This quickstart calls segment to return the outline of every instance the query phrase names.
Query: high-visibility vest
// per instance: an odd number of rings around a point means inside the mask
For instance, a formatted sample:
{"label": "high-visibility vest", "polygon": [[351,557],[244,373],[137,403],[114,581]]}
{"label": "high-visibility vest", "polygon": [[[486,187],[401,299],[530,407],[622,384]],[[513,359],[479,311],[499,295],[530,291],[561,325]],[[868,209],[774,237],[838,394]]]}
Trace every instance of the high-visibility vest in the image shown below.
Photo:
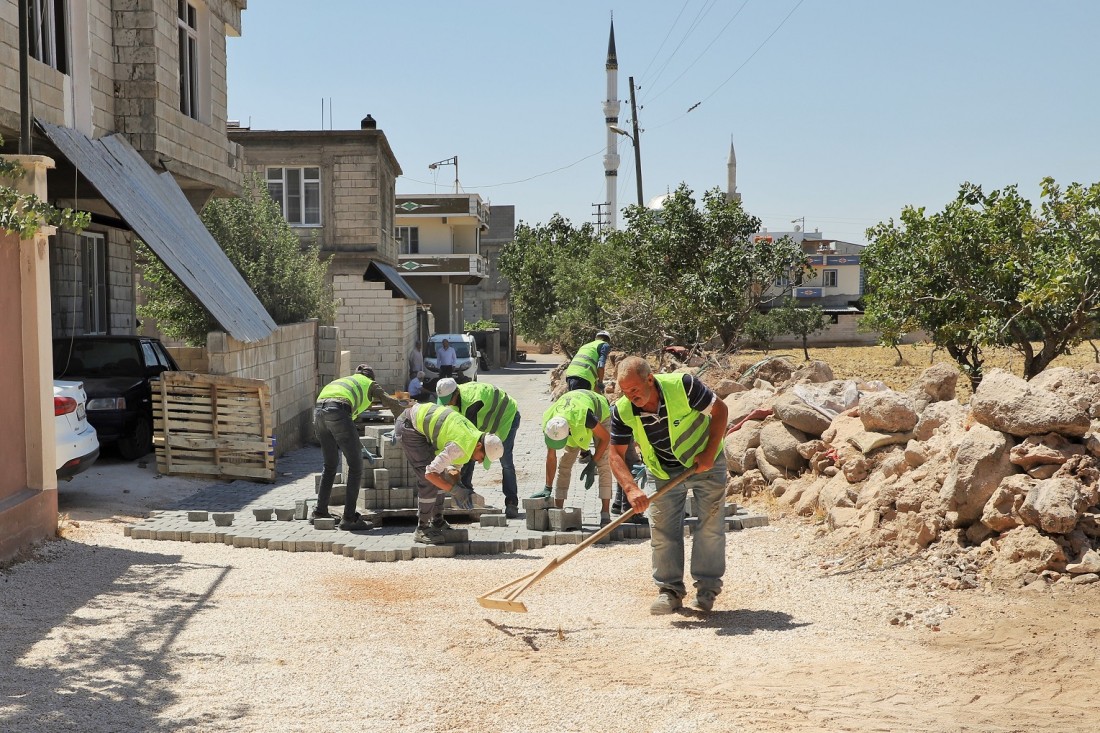
{"label": "high-visibility vest", "polygon": [[547,422],[554,417],[563,416],[570,425],[570,434],[566,446],[587,449],[592,441],[592,429],[587,427],[587,415],[590,411],[595,414],[597,421],[602,423],[610,417],[610,405],[605,397],[590,390],[575,390],[564,393],[544,414],[542,424],[544,434]]}
{"label": "high-visibility vest", "polygon": [[481,431],[505,437],[509,434],[518,411],[517,402],[504,391],[490,384],[482,382],[469,382],[458,386],[458,391],[460,399],[459,412],[465,416],[465,406],[481,401],[482,405],[473,422]]}
{"label": "high-visibility vest", "polygon": [[580,377],[589,381],[592,387],[596,386],[598,375],[599,349],[607,342],[598,339],[583,345],[578,350],[564,373],[564,377]]}
{"label": "high-visibility vest", "polygon": [[[667,412],[667,425],[673,454],[684,467],[690,467],[697,455],[703,451],[709,438],[710,416],[692,409],[689,405],[687,391],[683,383],[683,373],[654,375],[656,385],[664,399]],[[635,413],[634,405],[624,395],[615,404],[621,420],[630,427],[639,446],[643,461],[653,475],[662,479],[669,479],[667,471],[662,467],[646,434],[640,418]],[[715,456],[723,450],[723,444],[719,441]]]}
{"label": "high-visibility vest", "polygon": [[340,398],[347,400],[351,403],[353,419],[369,407],[372,401],[369,395],[374,381],[364,375],[356,373],[349,376],[340,378],[326,385],[319,394],[317,400]]}
{"label": "high-visibility vest", "polygon": [[483,433],[462,415],[451,408],[429,403],[422,403],[409,408],[411,421],[414,428],[428,439],[438,453],[442,451],[448,443],[454,442],[463,450],[464,458],[455,461],[454,465],[460,465],[472,460],[474,451]]}

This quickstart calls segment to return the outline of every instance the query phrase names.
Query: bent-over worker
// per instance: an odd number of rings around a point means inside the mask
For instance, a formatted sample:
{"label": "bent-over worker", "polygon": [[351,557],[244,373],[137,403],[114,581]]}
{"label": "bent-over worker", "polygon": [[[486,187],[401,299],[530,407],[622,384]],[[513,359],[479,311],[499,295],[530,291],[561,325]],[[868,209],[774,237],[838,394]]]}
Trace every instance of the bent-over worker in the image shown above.
{"label": "bent-over worker", "polygon": [[597,332],[596,339],[579,347],[564,374],[568,390],[591,390],[602,393],[604,373],[607,359],[610,352],[610,335],[605,329]]}

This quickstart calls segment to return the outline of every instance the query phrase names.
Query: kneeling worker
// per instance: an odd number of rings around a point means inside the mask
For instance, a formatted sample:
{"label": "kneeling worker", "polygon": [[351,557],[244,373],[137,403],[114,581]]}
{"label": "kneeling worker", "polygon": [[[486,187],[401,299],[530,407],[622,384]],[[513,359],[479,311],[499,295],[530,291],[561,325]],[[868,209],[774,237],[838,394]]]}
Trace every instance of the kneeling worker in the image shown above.
{"label": "kneeling worker", "polygon": [[471,461],[483,461],[484,468],[488,468],[490,461],[500,459],[504,452],[503,443],[498,436],[478,430],[471,422],[453,409],[429,403],[419,403],[406,410],[395,423],[395,436],[417,476],[418,526],[413,538],[415,542],[432,545],[443,544],[446,539],[442,530],[449,526],[443,517],[444,492],[450,492],[458,507],[464,509],[472,508],[472,491],[461,484],[456,467]]}
{"label": "kneeling worker", "polygon": [[[436,391],[439,404],[451,407],[458,411],[480,430],[503,438],[503,454],[500,459],[502,470],[502,488],[505,499],[505,513],[507,518],[518,518],[518,488],[513,457],[513,448],[520,421],[520,415],[515,400],[502,390],[484,382],[470,382],[459,385],[451,377],[438,380]],[[461,482],[473,490],[472,480],[474,469],[474,462],[468,462],[461,468]]]}
{"label": "kneeling worker", "polygon": [[397,416],[404,408],[401,402],[386,393],[374,379],[374,370],[366,364],[360,364],[353,375],[335,380],[324,387],[318,395],[314,412],[314,428],[322,449],[324,466],[318,492],[317,505],[310,519],[335,518],[328,510],[331,493],[340,453],[344,454],[348,469],[343,516],[339,525],[342,530],[366,530],[373,526],[356,512],[356,504],[360,488],[363,464],[362,447],[354,420],[376,400]]}
{"label": "kneeling worker", "polygon": [[[612,492],[612,475],[609,463],[610,427],[610,407],[605,397],[590,390],[573,390],[563,394],[543,415],[544,441],[547,447],[545,466],[545,489],[531,498],[550,498],[552,491],[557,508],[563,507],[568,494],[572,468],[582,451],[586,451],[594,439],[595,449],[591,460],[598,475],[601,505],[600,526],[610,523],[609,509]],[[559,462],[557,450],[565,449]]]}

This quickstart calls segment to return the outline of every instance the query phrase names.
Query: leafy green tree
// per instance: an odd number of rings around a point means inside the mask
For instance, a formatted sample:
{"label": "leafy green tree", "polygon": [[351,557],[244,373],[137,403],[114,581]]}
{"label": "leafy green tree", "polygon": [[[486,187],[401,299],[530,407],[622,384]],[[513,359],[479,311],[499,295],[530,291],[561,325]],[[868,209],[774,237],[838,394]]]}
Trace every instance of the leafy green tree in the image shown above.
{"label": "leafy green tree", "polygon": [[800,336],[805,359],[807,362],[810,358],[808,351],[808,337],[825,329],[827,325],[827,321],[821,308],[815,304],[805,307],[800,306],[796,299],[789,298],[779,307],[772,310],[768,313],[775,321],[777,332]]}
{"label": "leafy green tree", "polygon": [[[298,237],[286,222],[259,175],[246,178],[244,195],[237,199],[214,199],[202,211],[202,221],[276,323],[281,325],[316,318],[330,324],[335,317],[336,305],[325,281],[327,262],[319,260],[318,246],[315,242],[303,247]],[[156,319],[159,328],[167,337],[180,339],[192,345],[204,345],[207,333],[219,328],[217,322],[160,260],[141,242],[139,252],[143,264],[144,283],[140,286],[147,303],[137,308],[139,317]]]}
{"label": "leafy green tree", "polygon": [[799,279],[808,267],[802,249],[788,237],[775,241],[754,238],[762,222],[743,210],[739,201],[729,201],[717,187],[704,193],[701,208],[697,203],[690,188],[682,183],[665,201],[660,211],[631,206],[624,213],[628,228],[618,235],[632,243],[633,287],[661,294],[663,303],[662,313],[673,336],[687,343],[705,341],[718,334],[727,348],[733,347],[748,321],[761,305],[769,301],[768,289],[777,277],[784,275]]}
{"label": "leafy green tree", "polygon": [[743,336],[748,342],[762,350],[767,354],[771,348],[771,344],[778,332],[776,320],[773,315],[774,311],[764,313],[756,312],[751,315],[745,325]]}
{"label": "leafy green tree", "polygon": [[1084,337],[1100,299],[1100,184],[1072,184],[1064,190],[1048,177],[1042,181],[1042,203],[1037,210],[1012,186],[985,194],[980,187],[966,182],[942,212],[926,216],[925,208],[905,207],[897,224],[893,219],[868,230],[869,245],[863,261],[867,277],[867,323],[884,331],[884,344],[909,331],[924,330],[959,363],[976,389],[982,378],[983,347],[1007,345],[1023,356],[1025,379],[1035,376]]}

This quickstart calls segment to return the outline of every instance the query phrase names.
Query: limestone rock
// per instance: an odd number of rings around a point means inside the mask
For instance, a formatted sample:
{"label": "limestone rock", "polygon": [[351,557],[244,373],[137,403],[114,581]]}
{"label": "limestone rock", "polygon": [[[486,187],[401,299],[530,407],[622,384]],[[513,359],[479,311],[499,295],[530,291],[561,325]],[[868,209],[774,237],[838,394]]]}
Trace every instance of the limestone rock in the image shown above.
{"label": "limestone rock", "polygon": [[950,400],[929,404],[921,413],[914,431],[917,440],[928,441],[936,431],[954,429],[961,430],[964,424],[969,409],[955,400]]}
{"label": "limestone rock", "polygon": [[845,478],[850,483],[858,483],[865,480],[869,475],[871,470],[870,463],[861,454],[848,459],[839,464],[841,471]]}
{"label": "limestone rock", "polygon": [[1002,480],[1016,471],[1009,459],[1011,442],[1004,433],[976,424],[966,435],[959,447],[940,492],[941,497],[949,511],[958,512],[955,526],[966,527],[981,517],[985,505]]}
{"label": "limestone rock", "polygon": [[1073,574],[1100,573],[1100,554],[1095,550],[1089,549],[1076,563],[1070,563],[1066,565],[1066,572]]}
{"label": "limestone rock", "polygon": [[777,397],[774,402],[773,407],[775,415],[784,423],[808,435],[819,436],[830,426],[831,420],[793,393],[787,392]]}
{"label": "limestone rock", "polygon": [[1092,417],[1100,417],[1100,372],[1095,368],[1080,370],[1067,367],[1048,367],[1030,380],[1028,384],[1033,388],[1044,389],[1053,393],[1072,407],[1078,409]]}
{"label": "limestone rock", "polygon": [[748,456],[760,443],[760,432],[763,422],[755,420],[745,422],[740,429],[728,434],[724,440],[724,449],[728,470],[739,474],[744,473],[755,466],[748,464]]}
{"label": "limestone rock", "polygon": [[736,393],[745,391],[749,388],[734,380],[725,378],[719,381],[713,390],[719,399],[724,399],[730,395]]}
{"label": "limestone rock", "polygon": [[928,459],[928,449],[917,440],[910,440],[905,447],[903,454],[906,462],[910,467],[915,468],[924,464]]}
{"label": "limestone rock", "polygon": [[1028,573],[1037,573],[1062,567],[1065,561],[1064,551],[1054,540],[1039,533],[1034,527],[1024,526],[1009,531],[1001,536],[1000,540],[995,542],[996,555],[990,569],[993,577],[1003,579],[1012,578],[1018,580]]}
{"label": "limestone rock", "polygon": [[755,448],[755,467],[763,477],[769,484],[779,479],[784,477],[784,472],[769,462],[762,447]]}
{"label": "limestone rock", "polygon": [[881,392],[874,392],[862,395],[859,404],[860,418],[866,430],[870,432],[892,433],[907,432],[914,429],[918,420],[912,399],[904,394],[888,390]]}
{"label": "limestone rock", "polygon": [[1065,463],[1071,456],[1084,454],[1084,448],[1081,444],[1072,442],[1057,433],[1049,433],[1045,435],[1032,435],[1028,436],[1011,450],[1010,454],[1011,462],[1027,470],[1037,466],[1051,464],[1059,466]]}
{"label": "limestone rock", "polygon": [[838,447],[847,443],[849,438],[864,431],[863,425],[860,418],[846,415],[838,415],[832,422],[829,428],[821,434],[821,439],[834,447]]}
{"label": "limestone rock", "polygon": [[914,433],[911,431],[894,433],[878,432],[863,430],[849,437],[848,441],[866,455],[874,451],[887,446],[906,443],[914,437]]}
{"label": "limestone rock", "polygon": [[786,469],[792,472],[800,472],[806,467],[807,461],[798,453],[798,446],[808,438],[805,434],[772,417],[765,421],[760,434],[760,446],[769,463],[781,469]]}
{"label": "limestone rock", "polygon": [[1081,410],[1071,406],[1052,392],[1030,385],[1022,379],[1000,369],[993,369],[986,375],[970,402],[971,413],[977,421],[991,428],[1019,437],[1055,432],[1072,437],[1083,437],[1090,428],[1089,417]]}
{"label": "limestone rock", "polygon": [[765,408],[770,408],[775,396],[774,390],[762,388],[754,388],[746,391],[731,394],[722,400],[728,408],[728,424],[735,424],[743,419],[756,409]]}
{"label": "limestone rock", "polygon": [[926,549],[939,535],[941,525],[938,517],[915,512],[906,512],[898,515],[895,521],[895,526],[897,530],[897,543],[911,552]]}
{"label": "limestone rock", "polygon": [[1054,534],[1065,534],[1071,532],[1077,524],[1079,514],[1088,508],[1081,490],[1081,484],[1073,478],[1050,478],[1036,483],[1031,489],[1019,510],[1019,514],[1026,524],[1039,528],[1046,532]]}
{"label": "limestone rock", "polygon": [[792,372],[788,380],[793,383],[822,383],[831,381],[835,378],[831,367],[825,362],[818,360],[814,360],[804,363]]}
{"label": "limestone rock", "polygon": [[843,507],[834,507],[828,511],[826,518],[828,528],[832,531],[842,527],[853,527],[859,525],[859,512],[855,508]]}
{"label": "limestone rock", "polygon": [[905,392],[916,402],[930,403],[950,401],[955,399],[957,382],[959,373],[957,367],[941,362],[927,368]]}
{"label": "limestone rock", "polygon": [[1019,516],[1019,510],[1031,488],[1033,482],[1023,475],[1019,474],[1014,474],[1003,479],[993,493],[983,509],[981,523],[997,532],[1004,532],[1021,525],[1022,521]]}
{"label": "limestone rock", "polygon": [[785,358],[772,358],[757,364],[754,372],[747,372],[739,379],[744,385],[747,379],[758,379],[767,381],[773,385],[780,384],[789,380],[793,371],[792,365]]}

